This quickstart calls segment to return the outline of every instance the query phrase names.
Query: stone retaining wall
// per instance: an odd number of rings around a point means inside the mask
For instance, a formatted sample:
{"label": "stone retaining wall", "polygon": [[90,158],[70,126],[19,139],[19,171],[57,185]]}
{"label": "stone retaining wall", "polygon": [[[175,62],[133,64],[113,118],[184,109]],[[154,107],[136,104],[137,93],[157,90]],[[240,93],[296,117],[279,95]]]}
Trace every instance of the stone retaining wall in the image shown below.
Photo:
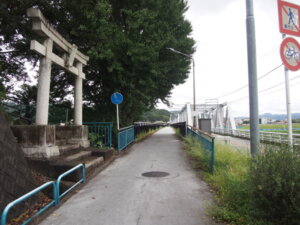
{"label": "stone retaining wall", "polygon": [[[26,160],[22,151],[21,147],[17,144],[16,139],[11,130],[1,111],[0,112],[0,214],[6,205],[17,198],[21,196],[34,189],[33,179]],[[24,204],[20,204],[11,211],[10,210],[9,216],[18,215],[24,207]]]}

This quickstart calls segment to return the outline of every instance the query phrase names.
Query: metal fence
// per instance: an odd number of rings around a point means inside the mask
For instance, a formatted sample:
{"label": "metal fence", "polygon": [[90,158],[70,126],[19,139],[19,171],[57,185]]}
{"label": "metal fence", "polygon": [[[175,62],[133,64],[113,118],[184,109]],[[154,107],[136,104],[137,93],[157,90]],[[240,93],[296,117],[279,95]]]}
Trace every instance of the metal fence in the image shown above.
{"label": "metal fence", "polygon": [[[56,193],[57,191],[56,200],[56,205],[58,205],[61,198],[62,198],[77,186],[81,183],[85,183],[86,179],[86,170],[85,165],[81,164],[80,164],[76,166],[67,171],[59,176],[56,182]],[[69,189],[62,193],[60,193],[60,184],[62,179],[66,176],[72,173],[80,168],[81,172],[81,179],[71,186]]]}
{"label": "metal fence", "polygon": [[211,173],[213,173],[215,168],[215,151],[214,146],[215,148],[214,141],[215,137],[212,136],[198,129],[192,129],[191,127],[187,127],[187,135],[190,136],[194,137],[200,142],[202,147],[210,154],[210,158],[208,163],[209,163],[208,167],[209,167]]}
{"label": "metal fence", "polygon": [[127,147],[128,145],[134,141],[135,137],[134,130],[134,126],[128,126],[130,127],[121,128],[118,133],[117,138],[118,136],[118,144],[117,148],[119,152],[120,151]]}
{"label": "metal fence", "polygon": [[84,122],[83,124],[88,126],[89,135],[89,139],[91,143],[92,146],[96,147],[100,147],[104,146],[108,147],[112,147],[112,122]]}
{"label": "metal fence", "polygon": [[182,136],[186,136],[187,132],[187,127],[186,122],[180,122],[178,123],[172,124],[171,126],[176,129],[179,129],[179,131]]}
{"label": "metal fence", "polygon": [[[26,194],[13,201],[10,203],[5,207],[1,216],[1,225],[6,225],[7,223],[7,219],[9,211],[16,205],[19,204],[29,198],[47,188],[47,187],[52,186],[53,190],[53,198],[51,202],[46,205],[35,214],[24,222],[21,224],[27,224],[33,220],[36,217],[45,211],[52,206],[56,206],[59,204],[59,200],[73,189],[80,183],[84,183],[85,181],[85,165],[81,164],[80,164],[65,172],[65,173],[59,176],[56,182],[52,181],[50,181],[40,186]],[[81,179],[70,188],[68,190],[61,194],[59,192],[59,188],[61,179],[67,175],[81,168],[82,172],[82,176]]]}
{"label": "metal fence", "polygon": [[[288,134],[286,133],[272,132],[265,132],[261,131],[259,132],[260,136],[260,141],[262,142],[271,143],[288,144]],[[230,129],[225,129],[216,128],[212,129],[212,132],[217,134],[228,135],[232,136],[246,139],[250,139],[250,131],[248,130],[238,129],[234,130]],[[293,134],[293,144],[296,145],[300,145],[300,134]]]}

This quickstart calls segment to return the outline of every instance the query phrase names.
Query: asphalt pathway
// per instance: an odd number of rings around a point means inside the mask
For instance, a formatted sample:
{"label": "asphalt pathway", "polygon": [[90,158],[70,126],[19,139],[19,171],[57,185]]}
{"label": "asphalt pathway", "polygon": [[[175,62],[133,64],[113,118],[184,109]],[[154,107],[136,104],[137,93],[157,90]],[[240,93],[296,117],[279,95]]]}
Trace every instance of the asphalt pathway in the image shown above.
{"label": "asphalt pathway", "polygon": [[[177,139],[172,129],[168,127],[157,132],[145,140],[132,146],[129,154],[123,156],[115,160],[110,166],[100,173],[42,222],[43,225],[55,224],[64,225],[80,225],[85,224],[98,225],[211,225],[216,224],[205,214],[205,209],[211,202],[211,196],[208,186],[202,181],[199,178],[191,167],[187,159],[185,154],[182,150],[183,146],[180,140]],[[143,172],[161,171],[169,173],[169,176],[159,178],[145,177],[141,175]]]}

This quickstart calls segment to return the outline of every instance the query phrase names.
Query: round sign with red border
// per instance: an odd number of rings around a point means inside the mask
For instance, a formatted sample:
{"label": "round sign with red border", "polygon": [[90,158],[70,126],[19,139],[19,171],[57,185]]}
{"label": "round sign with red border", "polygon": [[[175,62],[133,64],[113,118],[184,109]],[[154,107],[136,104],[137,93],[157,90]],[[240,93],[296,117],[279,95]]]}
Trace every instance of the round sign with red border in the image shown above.
{"label": "round sign with red border", "polygon": [[280,53],[283,63],[289,70],[296,71],[300,69],[300,45],[296,39],[289,37],[285,39],[284,39],[280,47]]}

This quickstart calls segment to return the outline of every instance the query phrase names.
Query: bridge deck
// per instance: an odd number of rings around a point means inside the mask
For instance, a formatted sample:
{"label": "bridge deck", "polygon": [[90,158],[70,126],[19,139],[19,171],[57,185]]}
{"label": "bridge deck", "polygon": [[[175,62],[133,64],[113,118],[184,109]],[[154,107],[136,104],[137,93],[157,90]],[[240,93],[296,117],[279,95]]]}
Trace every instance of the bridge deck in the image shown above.
{"label": "bridge deck", "polygon": [[[83,224],[124,225],[207,225],[215,224],[211,220],[205,213],[205,209],[211,200],[211,196],[206,184],[199,179],[189,164],[182,149],[183,145],[176,137],[171,128],[164,128],[142,142],[135,144],[129,154],[119,158],[87,184],[72,197],[41,223],[42,225],[51,224],[70,225]],[[157,178],[140,176],[143,172],[160,171],[171,173],[168,177]]]}

